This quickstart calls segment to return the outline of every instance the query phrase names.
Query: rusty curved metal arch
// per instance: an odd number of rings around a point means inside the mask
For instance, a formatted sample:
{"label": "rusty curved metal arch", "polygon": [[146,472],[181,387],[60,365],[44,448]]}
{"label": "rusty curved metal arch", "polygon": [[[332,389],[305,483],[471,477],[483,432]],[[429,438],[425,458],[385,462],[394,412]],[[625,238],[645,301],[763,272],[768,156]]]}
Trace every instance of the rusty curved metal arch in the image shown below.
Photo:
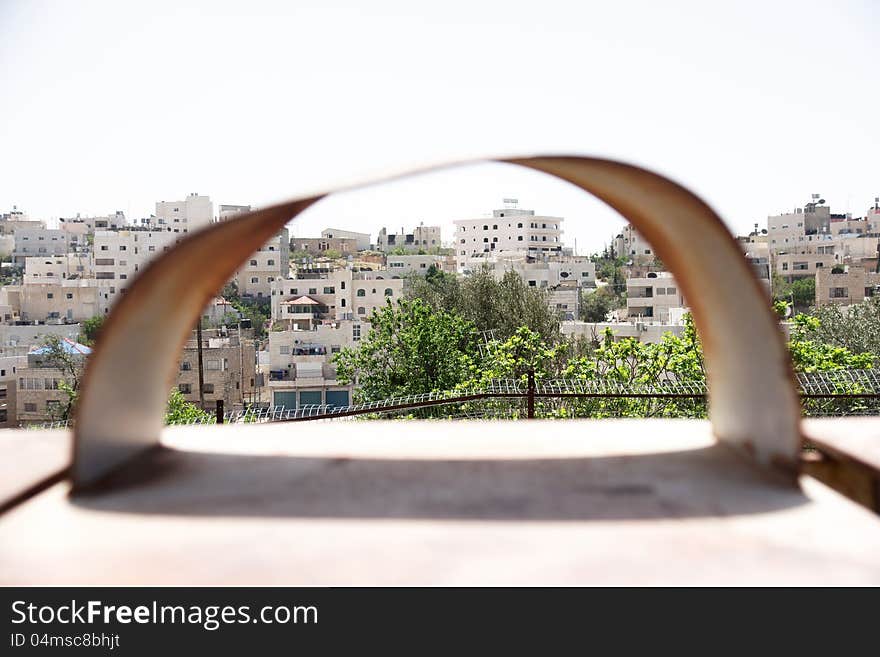
{"label": "rusty curved metal arch", "polygon": [[[710,417],[716,439],[746,451],[760,463],[795,473],[800,449],[799,406],[788,356],[781,333],[760,285],[729,231],[715,212],[694,194],[664,177],[641,168],[610,160],[584,157],[547,156],[494,160],[530,168],[563,179],[598,197],[617,210],[643,234],[678,281],[688,299],[704,346],[708,381],[711,391]],[[330,192],[255,211],[193,233],[150,264],[134,281],[109,314],[99,342],[88,362],[77,410],[71,476],[75,489],[89,486],[146,449],[159,444],[167,398],[180,352],[203,307],[250,255],[293,218]]]}

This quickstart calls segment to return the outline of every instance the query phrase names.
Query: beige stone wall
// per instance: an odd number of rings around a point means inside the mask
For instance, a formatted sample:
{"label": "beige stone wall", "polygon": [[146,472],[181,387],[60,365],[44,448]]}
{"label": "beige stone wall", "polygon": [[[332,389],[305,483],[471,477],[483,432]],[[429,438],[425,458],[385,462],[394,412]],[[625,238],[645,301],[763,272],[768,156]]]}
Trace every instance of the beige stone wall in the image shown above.
{"label": "beige stone wall", "polygon": [[822,306],[832,304],[849,305],[863,302],[867,296],[872,296],[874,287],[880,285],[880,274],[866,271],[865,267],[853,266],[846,266],[843,273],[832,273],[832,269],[816,272],[816,306]]}

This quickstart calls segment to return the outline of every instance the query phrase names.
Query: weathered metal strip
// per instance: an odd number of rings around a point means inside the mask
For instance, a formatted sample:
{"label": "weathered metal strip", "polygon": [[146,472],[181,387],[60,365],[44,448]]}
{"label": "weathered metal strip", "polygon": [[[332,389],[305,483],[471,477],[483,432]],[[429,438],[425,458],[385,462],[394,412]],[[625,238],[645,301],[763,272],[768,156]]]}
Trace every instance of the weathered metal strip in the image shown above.
{"label": "weathered metal strip", "polygon": [[[710,414],[717,439],[745,450],[759,462],[795,472],[800,445],[799,407],[787,351],[764,293],[731,234],[710,207],[680,185],[649,171],[615,161],[578,157],[537,157],[503,160],[565,179],[612,205],[644,235],[679,282],[690,303],[704,346],[709,384],[713,392]],[[100,341],[89,360],[77,412],[72,473],[75,488],[88,485],[159,441],[166,399],[181,346],[205,304],[246,259],[280,228],[326,194],[321,194],[250,213],[190,235],[147,267],[113,308]]]}

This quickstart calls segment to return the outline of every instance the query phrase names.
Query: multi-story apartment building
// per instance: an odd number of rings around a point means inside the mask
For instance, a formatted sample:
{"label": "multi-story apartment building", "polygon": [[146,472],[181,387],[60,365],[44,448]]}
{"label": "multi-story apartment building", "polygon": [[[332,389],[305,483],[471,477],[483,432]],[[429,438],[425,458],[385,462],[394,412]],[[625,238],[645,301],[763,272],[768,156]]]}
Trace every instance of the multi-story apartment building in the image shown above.
{"label": "multi-story apartment building", "polygon": [[515,271],[530,287],[551,288],[561,283],[575,281],[579,287],[596,287],[595,265],[587,256],[568,256],[552,254],[542,254],[532,255],[525,251],[504,251],[500,252],[476,254],[465,261],[465,270],[476,271],[486,267],[499,281],[507,271]]}
{"label": "multi-story apartment building", "polygon": [[[254,341],[248,330],[240,332],[236,328],[202,330],[202,368],[204,405],[205,409],[214,409],[218,400],[223,400],[225,410],[241,409],[245,404],[257,403],[260,394],[256,373],[256,353]],[[180,359],[177,376],[177,387],[189,403],[200,404],[198,357],[198,342],[195,331],[185,345]]]}
{"label": "multi-story apartment building", "polygon": [[57,256],[31,257],[25,258],[23,282],[26,285],[36,283],[55,282],[70,278],[73,279],[94,278],[94,265],[91,253],[85,252],[76,252]]}
{"label": "multi-story apartment building", "polygon": [[687,307],[678,285],[671,273],[666,272],[649,273],[645,278],[630,278],[626,280],[627,304],[627,316],[630,320],[643,319],[654,320],[664,323],[669,322],[671,315],[675,316],[674,309]]}
{"label": "multi-story apartment building", "polygon": [[[184,235],[165,230],[134,229],[119,231],[95,231],[93,248],[95,279],[104,283],[112,296],[123,293],[133,278],[145,267],[148,262],[162,253],[171,249]],[[110,301],[116,300],[111,296]]]}
{"label": "multi-story apartment building", "polygon": [[89,217],[82,217],[78,214],[72,218],[63,218],[59,219],[61,229],[71,234],[84,235],[90,234],[98,230],[123,230],[129,226],[123,211],[117,211],[112,214],[103,216]]}
{"label": "multi-story apartment building", "polygon": [[345,268],[329,271],[316,271],[300,270],[290,279],[276,280],[273,284],[271,302],[273,322],[289,329],[310,330],[328,321],[356,320],[366,320],[374,309],[384,306],[387,302],[399,299],[403,292],[403,279],[392,277],[388,271],[374,271],[354,272],[350,269]]}
{"label": "multi-story apartment building", "polygon": [[824,205],[824,200],[816,201],[818,195],[814,195],[814,200],[801,208],[796,208],[793,212],[770,216],[767,221],[768,239],[769,247],[773,255],[784,253],[799,253],[801,249],[814,242],[823,241],[825,237],[831,234],[831,223],[833,219],[846,219],[846,215],[835,215],[830,212],[830,208]]}
{"label": "multi-story apartment building", "polygon": [[814,277],[817,272],[825,268],[833,267],[837,259],[833,252],[828,254],[792,253],[776,254],[772,259],[774,272],[789,282],[801,278]]}
{"label": "multi-story apartment building", "polygon": [[290,247],[292,252],[304,252],[314,256],[324,255],[329,251],[335,251],[343,255],[354,255],[359,251],[357,239],[349,238],[332,238],[328,237],[312,238],[301,238],[293,237],[290,241]]}
{"label": "multi-story apartment building", "polygon": [[70,250],[71,234],[64,230],[39,227],[35,228],[22,228],[15,229],[14,234],[15,243],[13,254],[13,259],[16,265],[24,266],[27,257],[59,256],[65,254]]}
{"label": "multi-story apartment building", "polygon": [[388,255],[386,259],[387,266],[387,270],[392,277],[399,276],[404,276],[414,274],[425,275],[430,268],[432,266],[441,271],[452,273],[456,272],[456,264],[454,256],[436,255]]}
{"label": "multi-story apartment building", "polygon": [[1,355],[0,360],[0,428],[10,428],[18,426],[17,413],[17,395],[18,369],[27,367],[27,355]]}
{"label": "multi-story apartment building", "polygon": [[250,205],[235,205],[223,204],[219,206],[218,215],[218,221],[225,221],[239,214],[250,212],[252,209]]}
{"label": "multi-story apartment building", "polygon": [[112,281],[102,281],[94,279],[83,279],[70,278],[51,282],[29,283],[17,287],[20,320],[26,322],[77,323],[98,315],[106,314],[114,299],[117,291]]}
{"label": "multi-story apartment building", "polygon": [[45,228],[45,222],[37,220],[31,220],[25,212],[17,208],[17,206],[13,206],[12,210],[4,213],[0,213],[0,235],[12,235],[16,229],[23,228],[29,228],[33,229],[40,228]]}
{"label": "multi-story apartment building", "polygon": [[455,220],[454,248],[459,272],[466,273],[468,259],[474,256],[495,251],[524,251],[534,254],[561,254],[563,249],[561,239],[563,218],[535,215],[534,211],[510,207],[494,210],[491,218]]}
{"label": "multi-story apartment building", "polygon": [[770,278],[770,259],[767,235],[758,234],[757,231],[747,236],[742,236],[737,238],[743,251],[744,255],[752,267],[755,274],[769,290]]}
{"label": "multi-story apartment building", "polygon": [[238,287],[238,291],[241,296],[259,298],[270,298],[272,289],[272,285],[276,280],[286,278],[290,267],[290,245],[289,232],[287,228],[283,229],[251,256],[246,263],[236,274],[234,279]]}
{"label": "multi-story apartment building", "polygon": [[360,322],[344,321],[319,325],[313,330],[272,331],[269,335],[269,379],[268,383],[271,405],[280,407],[293,408],[310,405],[346,406],[351,403],[352,384],[342,385],[336,380],[336,370],[331,361],[332,357],[343,348],[352,346],[356,341],[351,328],[356,324],[360,328]]}
{"label": "multi-story apartment building", "polygon": [[201,196],[196,193],[191,193],[183,200],[170,202],[162,201],[156,202],[156,210],[154,216],[140,220],[141,227],[156,230],[166,230],[177,233],[185,233],[203,228],[213,223],[213,205],[209,196]]}
{"label": "multi-story apartment building", "polygon": [[815,302],[818,307],[831,304],[846,305],[861,303],[866,299],[880,294],[880,273],[866,271],[864,267],[852,265],[846,265],[819,270],[816,274],[816,293]]}
{"label": "multi-story apartment building", "polygon": [[441,239],[441,230],[439,226],[425,226],[422,222],[410,233],[406,233],[402,227],[400,233],[388,233],[385,227],[381,229],[377,238],[376,248],[380,251],[387,252],[398,249],[403,249],[410,252],[427,251],[433,248],[438,248],[442,246]]}
{"label": "multi-story apartment building", "polygon": [[649,266],[657,260],[652,246],[648,242],[631,224],[627,224],[619,234],[614,239],[612,243],[614,252],[616,256],[626,258],[632,265],[639,266]]}
{"label": "multi-story apartment building", "polygon": [[371,249],[371,234],[333,228],[326,228],[321,233],[321,237],[325,239],[335,239],[354,240],[355,242],[357,251],[365,251]]}

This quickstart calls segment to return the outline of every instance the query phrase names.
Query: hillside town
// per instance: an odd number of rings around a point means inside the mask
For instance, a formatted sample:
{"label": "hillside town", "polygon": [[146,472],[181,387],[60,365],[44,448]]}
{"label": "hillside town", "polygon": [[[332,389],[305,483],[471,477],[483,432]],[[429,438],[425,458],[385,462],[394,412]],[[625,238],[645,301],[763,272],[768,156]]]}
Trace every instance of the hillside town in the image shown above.
{"label": "hillside town", "polygon": [[[440,226],[420,223],[396,231],[382,228],[376,236],[332,226],[311,237],[292,237],[285,227],[249,259],[204,310],[180,356],[175,389],[185,401],[210,411],[220,400],[226,409],[317,406],[341,407],[353,404],[356,382],[337,376],[336,355],[355,346],[370,333],[370,318],[377,311],[409,296],[415,281],[437,275],[463,280],[482,272],[499,281],[513,272],[525,286],[540,291],[565,338],[596,341],[601,334],[651,344],[685,331],[688,305],[680,287],[643,237],[629,224],[609,241],[603,253],[580,255],[564,239],[565,219],[522,208],[515,198],[483,217],[453,220],[454,234],[443,235]],[[0,254],[2,261],[0,345],[0,427],[29,426],[63,418],[75,378],[90,352],[101,321],[148,263],[190,233],[251,210],[251,205],[214,205],[210,197],[194,193],[179,201],[157,201],[152,216],[131,220],[120,210],[104,216],[59,218],[53,227],[16,207],[0,214]],[[737,240],[771,300],[786,302],[789,310],[854,305],[880,293],[880,206],[877,199],[863,216],[835,212],[816,194],[809,202],[791,212],[774,215]]]}

